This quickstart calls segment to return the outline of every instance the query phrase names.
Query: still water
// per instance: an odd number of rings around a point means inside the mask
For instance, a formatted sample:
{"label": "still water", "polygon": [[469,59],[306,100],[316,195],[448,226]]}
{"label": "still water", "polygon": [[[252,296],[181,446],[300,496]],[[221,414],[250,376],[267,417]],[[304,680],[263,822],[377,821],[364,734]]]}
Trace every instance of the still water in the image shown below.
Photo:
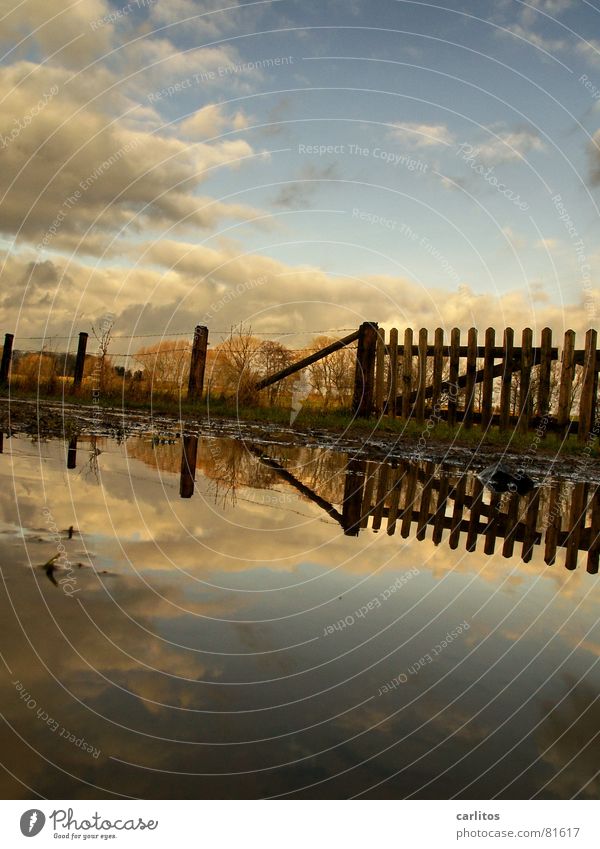
{"label": "still water", "polygon": [[1,789],[4,797],[93,798],[348,798],[465,798],[597,798],[599,791],[600,690],[597,553],[598,495],[597,488],[553,479],[529,496],[492,495],[471,473],[429,464],[377,464],[328,450],[259,445],[230,439],[158,439],[142,434],[121,441],[86,436],[71,442],[6,438],[0,459],[1,655],[3,735]]}

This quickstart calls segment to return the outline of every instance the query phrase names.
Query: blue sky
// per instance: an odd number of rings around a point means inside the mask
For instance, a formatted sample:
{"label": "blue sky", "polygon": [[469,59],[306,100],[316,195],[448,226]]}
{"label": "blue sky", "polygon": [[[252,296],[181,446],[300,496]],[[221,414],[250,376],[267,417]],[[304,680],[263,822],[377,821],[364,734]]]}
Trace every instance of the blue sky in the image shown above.
{"label": "blue sky", "polygon": [[[362,317],[400,326],[528,323],[583,329],[596,319],[600,182],[600,4],[583,0],[472,2],[278,2],[237,3],[85,0],[56,3],[2,3],[3,168],[0,208],[6,319],[24,334],[79,326],[108,310],[115,313],[124,331],[160,332],[191,327],[218,297],[263,275],[265,282],[228,301],[218,317],[225,326],[245,320],[262,329],[342,327]],[[69,206],[67,200],[85,179],[90,186]]]}

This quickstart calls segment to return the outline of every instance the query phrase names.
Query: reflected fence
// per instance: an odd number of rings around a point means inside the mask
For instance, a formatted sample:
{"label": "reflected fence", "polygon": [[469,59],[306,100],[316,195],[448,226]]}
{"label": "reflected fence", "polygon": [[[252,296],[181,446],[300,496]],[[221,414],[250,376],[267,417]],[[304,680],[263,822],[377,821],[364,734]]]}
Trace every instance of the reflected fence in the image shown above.
{"label": "reflected fence", "polygon": [[[341,528],[346,536],[356,537],[361,533],[382,533],[402,539],[431,540],[436,546],[442,544],[453,550],[482,551],[485,556],[499,553],[506,558],[518,557],[525,563],[531,561],[536,548],[542,550],[544,562],[550,566],[560,561],[570,571],[585,561],[587,573],[598,574],[600,552],[600,484],[549,477],[524,495],[514,491],[499,493],[487,488],[474,471],[428,461],[377,462],[322,450],[315,452],[316,460],[298,462],[302,449],[279,447],[275,458],[262,445],[227,439],[227,451],[214,456],[213,440],[186,433],[175,445],[164,446],[138,440],[150,449],[132,446],[131,456],[179,475],[179,496],[187,500],[194,495],[198,474],[216,484],[215,497],[221,482],[226,482],[224,502],[235,508],[236,493],[241,487],[268,490],[281,483],[304,501],[313,503]],[[77,464],[77,437],[66,442],[66,468],[75,469]],[[85,464],[98,461],[94,438],[86,437]],[[267,505],[276,510],[277,500]],[[161,449],[166,453],[161,462]]]}

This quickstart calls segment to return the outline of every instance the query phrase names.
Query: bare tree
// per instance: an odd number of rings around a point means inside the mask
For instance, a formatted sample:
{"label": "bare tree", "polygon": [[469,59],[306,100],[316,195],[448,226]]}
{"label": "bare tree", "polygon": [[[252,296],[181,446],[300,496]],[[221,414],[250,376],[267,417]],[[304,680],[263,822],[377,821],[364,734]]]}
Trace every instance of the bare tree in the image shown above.
{"label": "bare tree", "polygon": [[186,385],[189,375],[191,347],[189,343],[173,340],[164,340],[151,346],[143,347],[138,350],[134,356],[135,361],[142,367],[145,382],[150,383],[153,392],[172,393],[180,394],[182,386]]}
{"label": "bare tree", "polygon": [[[310,378],[315,392],[320,395],[326,408],[334,401],[343,406],[347,405],[350,401],[353,389],[354,379],[355,351],[348,348],[343,348],[314,363],[309,367]],[[333,337],[319,336],[313,340],[310,350],[315,352],[336,341]]]}
{"label": "bare tree", "polygon": [[[293,352],[280,343],[275,341],[268,340],[261,344],[257,354],[257,365],[262,377],[265,377],[275,373],[291,365],[293,361]],[[282,393],[287,387],[287,381],[283,380],[271,385],[267,389],[269,403],[272,404],[276,402]]]}
{"label": "bare tree", "polygon": [[114,319],[109,316],[105,316],[97,327],[93,324],[92,331],[98,343],[96,358],[96,363],[92,374],[97,382],[97,388],[100,392],[104,392],[106,388],[108,373],[110,369],[110,361],[108,357],[108,351],[111,343],[114,324]]}
{"label": "bare tree", "polygon": [[233,392],[241,404],[255,404],[259,396],[255,386],[259,378],[258,361],[261,343],[252,333],[251,328],[241,325],[236,329],[232,328],[229,337],[219,344],[216,349],[218,351],[217,366],[222,373],[223,379],[223,384],[228,392]]}

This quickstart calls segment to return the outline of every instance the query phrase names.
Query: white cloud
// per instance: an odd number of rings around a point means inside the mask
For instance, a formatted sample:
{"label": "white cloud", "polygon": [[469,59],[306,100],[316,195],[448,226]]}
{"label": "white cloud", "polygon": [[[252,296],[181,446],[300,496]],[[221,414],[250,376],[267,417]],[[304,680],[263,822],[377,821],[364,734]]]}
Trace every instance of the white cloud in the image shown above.
{"label": "white cloud", "polygon": [[541,152],[545,150],[545,145],[542,139],[534,132],[527,129],[519,130],[494,132],[494,128],[489,128],[490,133],[495,134],[484,142],[477,145],[478,155],[483,160],[497,164],[512,161],[525,159],[528,153]]}
{"label": "white cloud", "polygon": [[223,132],[229,129],[240,130],[248,127],[248,119],[241,110],[230,116],[226,115],[222,106],[215,104],[208,104],[180,123],[177,128],[178,135],[182,135],[187,138],[200,140],[219,136]]}
{"label": "white cloud", "polygon": [[443,145],[451,145],[454,141],[454,137],[446,125],[440,124],[430,124],[414,122],[410,122],[400,125],[396,125],[394,130],[392,131],[393,135],[417,147],[427,147]]}
{"label": "white cloud", "polygon": [[[256,216],[255,211],[240,204],[229,204],[198,196],[198,189],[207,176],[208,170],[217,166],[235,166],[254,151],[243,139],[226,139],[209,144],[197,143],[191,144],[176,138],[131,129],[128,123],[114,118],[110,105],[127,102],[116,93],[101,94],[95,102],[90,102],[89,81],[77,86],[68,82],[68,71],[40,69],[29,64],[0,69],[0,86],[11,91],[4,101],[0,124],[2,137],[10,139],[11,129],[54,83],[58,91],[2,151],[3,163],[0,172],[0,198],[4,195],[0,225],[4,233],[19,234],[33,241],[43,239],[53,227],[56,231],[47,245],[57,247],[64,235],[82,234],[92,222],[98,231],[113,232],[130,223],[139,230],[154,226],[211,227],[224,218],[248,220]],[[112,78],[104,71],[106,87]],[[59,227],[53,226],[60,216]]]}
{"label": "white cloud", "polygon": [[576,51],[593,65],[600,67],[600,39],[589,38],[584,41],[579,41],[576,46]]}

